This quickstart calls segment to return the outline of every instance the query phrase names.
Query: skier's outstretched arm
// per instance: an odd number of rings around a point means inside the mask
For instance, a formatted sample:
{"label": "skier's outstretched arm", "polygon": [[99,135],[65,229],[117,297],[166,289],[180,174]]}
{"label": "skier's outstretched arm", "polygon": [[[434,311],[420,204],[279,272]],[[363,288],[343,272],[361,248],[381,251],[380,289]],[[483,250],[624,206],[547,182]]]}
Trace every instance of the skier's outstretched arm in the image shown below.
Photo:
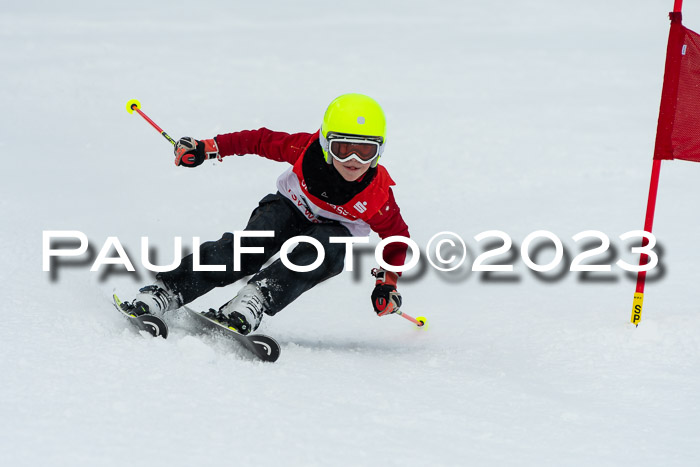
{"label": "skier's outstretched arm", "polygon": [[200,165],[206,160],[216,158],[220,160],[224,157],[234,155],[242,156],[248,154],[255,154],[272,160],[294,164],[303,151],[313,134],[307,133],[297,133],[293,134],[272,131],[266,128],[261,128],[257,130],[248,130],[218,135],[211,139],[197,140],[191,137],[184,137],[179,140],[174,149],[176,166],[195,167]]}
{"label": "skier's outstretched arm", "polygon": [[219,146],[221,156],[255,154],[272,160],[294,164],[301,155],[308,144],[312,134],[308,133],[290,133],[272,131],[266,128],[261,128],[257,130],[246,130],[232,133],[217,135],[216,140]]}

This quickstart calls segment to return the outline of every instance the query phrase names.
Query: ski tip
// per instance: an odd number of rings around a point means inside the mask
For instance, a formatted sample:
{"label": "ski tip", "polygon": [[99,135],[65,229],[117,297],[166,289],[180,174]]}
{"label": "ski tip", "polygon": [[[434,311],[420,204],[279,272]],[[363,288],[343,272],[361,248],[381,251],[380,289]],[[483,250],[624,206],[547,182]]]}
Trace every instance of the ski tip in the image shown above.
{"label": "ski tip", "polygon": [[280,355],[281,351],[279,344],[274,338],[264,335],[253,334],[246,337],[255,345],[256,353],[261,360],[263,361],[272,363],[277,361]]}
{"label": "ski tip", "polygon": [[153,315],[142,315],[136,318],[140,324],[140,327],[154,337],[158,337],[167,338],[169,332],[167,324],[161,319]]}
{"label": "ski tip", "polygon": [[126,109],[128,113],[133,114],[134,109],[140,109],[141,105],[139,101],[136,99],[132,99],[128,101],[126,105]]}
{"label": "ski tip", "polygon": [[114,303],[118,306],[120,306],[122,302],[116,294],[113,294],[113,299]]}

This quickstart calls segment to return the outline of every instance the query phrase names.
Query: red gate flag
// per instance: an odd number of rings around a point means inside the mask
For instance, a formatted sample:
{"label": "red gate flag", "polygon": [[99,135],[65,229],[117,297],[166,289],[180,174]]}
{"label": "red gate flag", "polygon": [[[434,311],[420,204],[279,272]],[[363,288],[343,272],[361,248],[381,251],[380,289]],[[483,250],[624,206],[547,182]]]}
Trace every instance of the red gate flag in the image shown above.
{"label": "red gate flag", "polygon": [[671,25],[668,42],[664,79],[654,154],[655,160],[678,159],[700,162],[700,35],[688,29],[681,24],[682,14],[678,11],[670,13]]}

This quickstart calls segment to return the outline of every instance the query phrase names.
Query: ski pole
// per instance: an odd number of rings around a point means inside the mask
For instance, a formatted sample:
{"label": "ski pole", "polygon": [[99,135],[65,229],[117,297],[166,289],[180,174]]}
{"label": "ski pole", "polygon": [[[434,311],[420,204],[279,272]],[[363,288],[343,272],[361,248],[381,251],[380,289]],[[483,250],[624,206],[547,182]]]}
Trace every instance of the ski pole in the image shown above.
{"label": "ski pole", "polygon": [[415,318],[405,313],[400,310],[396,310],[395,313],[404,318],[412,322],[418,326],[419,327],[425,327],[427,324],[427,320],[425,317],[421,316]]}
{"label": "ski pole", "polygon": [[132,99],[127,102],[126,109],[131,115],[135,111],[142,117],[152,126],[167,140],[174,146],[176,145],[176,142],[150,118],[146,114],[140,110],[141,105],[139,101],[135,99]]}

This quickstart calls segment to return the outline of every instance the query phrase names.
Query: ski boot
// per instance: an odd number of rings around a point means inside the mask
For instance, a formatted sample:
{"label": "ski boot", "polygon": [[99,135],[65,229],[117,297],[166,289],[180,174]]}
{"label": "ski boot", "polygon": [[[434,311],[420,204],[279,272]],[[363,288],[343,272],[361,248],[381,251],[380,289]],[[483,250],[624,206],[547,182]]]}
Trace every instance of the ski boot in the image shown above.
{"label": "ski boot", "polygon": [[146,314],[161,314],[167,311],[175,310],[182,305],[178,297],[167,289],[162,283],[158,282],[155,284],[143,287],[139,291],[133,302],[122,302],[120,306],[123,310],[133,316],[140,316]]}
{"label": "ski boot", "polygon": [[224,305],[218,310],[211,309],[203,315],[218,322],[234,330],[243,335],[247,335],[259,327],[264,312],[269,309],[269,305],[263,294],[256,284],[250,283],[243,287],[233,299]]}

